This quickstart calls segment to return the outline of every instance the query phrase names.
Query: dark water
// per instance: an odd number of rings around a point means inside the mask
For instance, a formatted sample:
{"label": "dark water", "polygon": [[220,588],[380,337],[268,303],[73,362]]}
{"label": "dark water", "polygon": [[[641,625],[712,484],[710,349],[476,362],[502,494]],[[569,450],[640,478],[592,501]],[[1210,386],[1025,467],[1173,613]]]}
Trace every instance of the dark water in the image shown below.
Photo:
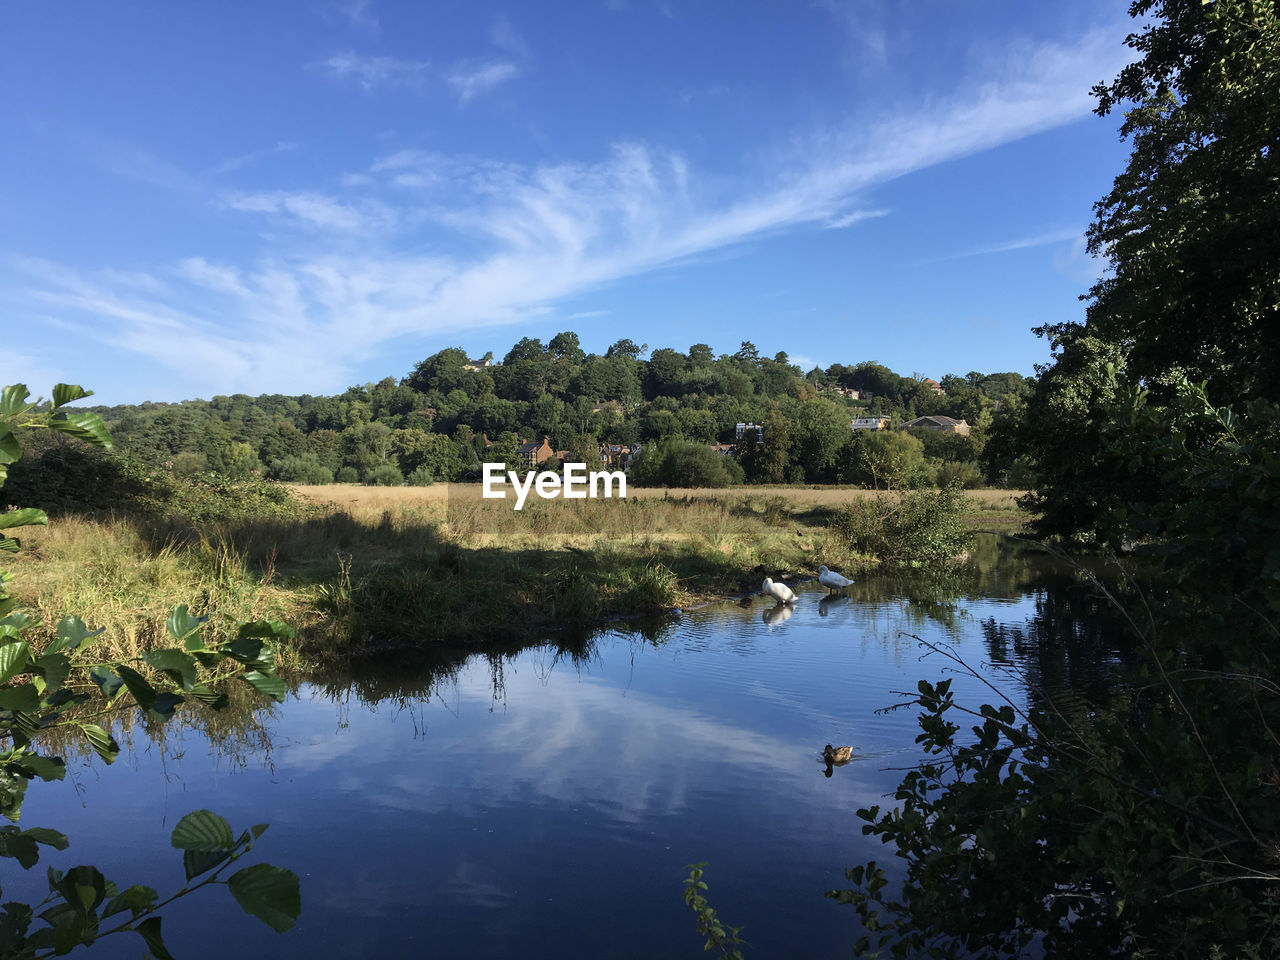
{"label": "dark water", "polygon": [[[828,603],[817,583],[802,587],[793,614],[770,620],[771,601],[708,606],[646,634],[611,631],[575,647],[540,646],[505,656],[476,656],[446,668],[400,666],[357,678],[302,684],[285,704],[234,719],[213,745],[201,731],[171,723],[158,743],[135,729],[130,753],[113,766],[77,761],[68,782],[32,785],[21,824],[56,826],[73,844],[21,878],[8,866],[3,883],[6,900],[41,882],[43,866],[97,863],[116,881],[172,890],[182,882],[180,856],[167,845],[171,826],[193,808],[213,808],[239,829],[264,820],[272,825],[255,853],[303,877],[303,913],[293,932],[280,936],[240,912],[225,890],[203,891],[167,909],[165,935],[179,957],[696,957],[704,954],[680,893],[688,863],[706,861],[711,901],[726,922],[742,926],[753,957],[850,957],[857,932],[853,911],[823,898],[824,890],[844,885],[843,868],[890,853],[862,835],[855,809],[884,801],[917,754],[914,711],[876,712],[945,667],[912,637],[950,644],[1017,702],[1026,700],[1025,679],[997,665],[1000,660],[1039,680],[1085,689],[1098,682],[1107,644],[1097,635],[1081,650],[1068,576],[1049,570],[1041,558],[989,538],[979,547],[976,569],[948,583],[864,578],[846,599]],[[826,777],[817,756],[825,743],[854,745],[855,761]],[[131,934],[104,941],[90,956],[141,956],[142,941]],[[974,705],[992,697],[977,679],[956,675],[953,685]]]}

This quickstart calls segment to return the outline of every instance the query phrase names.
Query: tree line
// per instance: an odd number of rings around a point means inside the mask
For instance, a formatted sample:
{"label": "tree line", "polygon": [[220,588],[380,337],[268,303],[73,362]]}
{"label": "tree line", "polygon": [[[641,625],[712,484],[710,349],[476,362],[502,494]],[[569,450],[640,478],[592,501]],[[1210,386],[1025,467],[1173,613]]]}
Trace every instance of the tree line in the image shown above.
{"label": "tree line", "polygon": [[[955,480],[967,485],[1026,483],[1028,464],[1011,441],[1033,384],[1019,373],[949,375],[936,382],[899,374],[875,361],[803,371],[781,351],[770,358],[745,341],[736,352],[716,355],[707,344],[653,350],[622,338],[601,354],[584,352],[577,334],[565,331],[546,342],[524,337],[497,363],[471,360],[462,348],[446,348],[422,360],[404,377],[357,385],[336,396],[234,395],[182,402],[97,407],[124,453],[180,476],[212,472],[235,480],[257,475],[285,482],[322,483],[426,484],[472,477],[482,462],[504,461],[514,470],[522,465],[518,444],[543,438],[566,459],[599,464],[601,444],[640,450],[632,482],[714,487],[736,482],[904,484],[918,486]],[[923,430],[852,431],[851,419],[885,415],[891,428],[923,415],[946,415],[970,424],[968,437]],[[761,425],[758,431],[740,442],[736,430],[740,422]],[[736,444],[736,456],[711,449],[714,444]]]}

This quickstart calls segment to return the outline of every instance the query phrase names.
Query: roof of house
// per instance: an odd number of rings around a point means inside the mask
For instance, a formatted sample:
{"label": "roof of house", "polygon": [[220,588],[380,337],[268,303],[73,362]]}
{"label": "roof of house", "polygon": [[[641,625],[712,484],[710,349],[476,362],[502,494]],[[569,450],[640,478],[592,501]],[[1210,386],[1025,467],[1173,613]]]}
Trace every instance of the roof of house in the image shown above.
{"label": "roof of house", "polygon": [[909,428],[931,424],[938,426],[950,426],[967,425],[963,419],[958,420],[951,417],[939,415],[933,415],[920,417],[903,424],[903,428]]}

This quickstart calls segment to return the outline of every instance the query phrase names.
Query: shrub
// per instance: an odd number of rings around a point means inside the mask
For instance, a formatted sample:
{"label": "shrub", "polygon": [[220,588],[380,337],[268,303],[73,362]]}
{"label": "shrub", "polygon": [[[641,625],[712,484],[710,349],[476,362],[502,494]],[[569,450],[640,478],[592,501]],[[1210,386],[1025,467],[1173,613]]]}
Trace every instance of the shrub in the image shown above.
{"label": "shrub", "polygon": [[353,484],[359,482],[359,476],[355,468],[348,466],[344,466],[338,470],[335,479],[337,483],[348,484]]}
{"label": "shrub", "polygon": [[364,482],[369,485],[384,486],[401,486],[404,482],[404,478],[399,468],[391,464],[384,464],[370,471]]}
{"label": "shrub", "polygon": [[943,462],[938,465],[936,475],[936,483],[941,488],[957,485],[964,489],[975,489],[983,485],[983,476],[977,462]]}
{"label": "shrub", "polygon": [[963,523],[964,499],[959,487],[953,484],[941,490],[918,490],[907,493],[882,494],[874,498],[860,499],[836,511],[829,528],[851,552],[875,556],[885,563],[901,565],[927,565],[951,561],[967,548],[971,536]]}
{"label": "shrub", "polygon": [[419,486],[429,486],[435,483],[435,478],[432,470],[428,467],[424,465],[416,467],[406,478],[408,485]]}

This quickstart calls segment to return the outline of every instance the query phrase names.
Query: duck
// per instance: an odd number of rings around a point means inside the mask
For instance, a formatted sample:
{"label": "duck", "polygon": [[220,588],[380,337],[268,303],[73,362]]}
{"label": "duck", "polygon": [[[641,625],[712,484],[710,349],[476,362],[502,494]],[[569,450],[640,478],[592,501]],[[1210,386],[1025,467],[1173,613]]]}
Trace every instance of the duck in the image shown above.
{"label": "duck", "polygon": [[819,583],[831,589],[837,590],[845,588],[852,585],[853,581],[839,574],[829,570],[824,564],[818,568],[819,572],[818,579]]}
{"label": "duck", "polygon": [[780,603],[786,604],[794,602],[796,597],[793,591],[783,583],[776,583],[770,578],[766,577],[763,581],[762,588],[762,592],[773,597]]}
{"label": "duck", "polygon": [[852,758],[852,747],[847,745],[836,747],[828,744],[824,747],[823,754],[823,758],[827,763],[836,764],[843,764],[849,762]]}

